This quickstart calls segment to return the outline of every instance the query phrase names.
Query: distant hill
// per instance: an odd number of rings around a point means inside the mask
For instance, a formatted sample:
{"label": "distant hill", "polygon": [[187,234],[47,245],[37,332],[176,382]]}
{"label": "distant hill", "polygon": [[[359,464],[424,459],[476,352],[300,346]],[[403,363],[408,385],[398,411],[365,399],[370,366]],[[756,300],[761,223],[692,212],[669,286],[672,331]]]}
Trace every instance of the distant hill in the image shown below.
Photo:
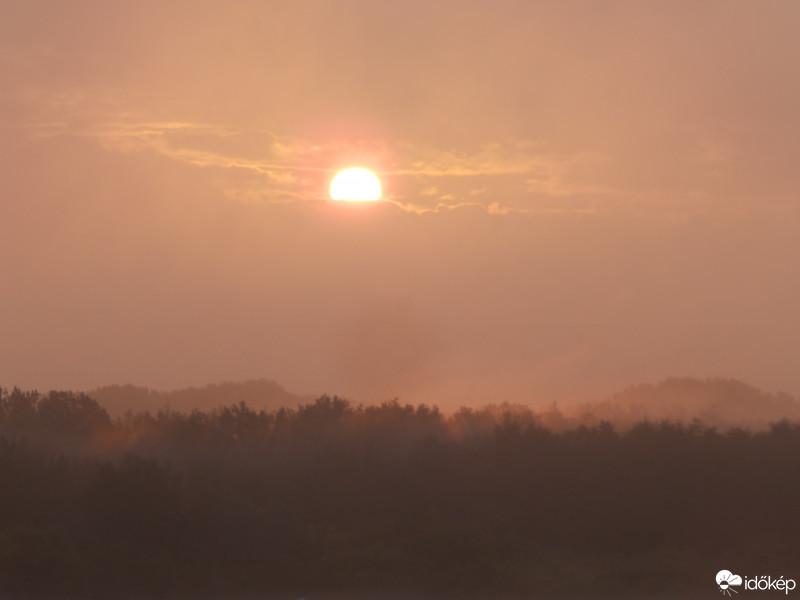
{"label": "distant hill", "polygon": [[129,384],[104,386],[91,391],[87,394],[95,399],[112,415],[118,415],[130,410],[135,413],[147,410],[152,412],[166,408],[182,412],[190,412],[195,409],[209,411],[215,408],[244,402],[254,410],[275,410],[283,406],[293,407],[300,403],[312,402],[315,396],[307,395],[299,395],[288,391],[274,381],[265,379],[258,379],[241,382],[225,382],[212,384],[199,388],[194,387],[172,391],[159,391]]}
{"label": "distant hill", "polygon": [[791,420],[800,420],[800,402],[787,393],[768,393],[740,381],[720,378],[702,380],[691,378],[670,378],[657,384],[645,384],[631,387],[602,401],[587,403],[580,406],[573,416],[578,420],[590,424],[604,419],[619,427],[625,428],[643,420],[657,421],[668,420],[689,423],[696,419],[707,425],[724,429],[735,427],[762,429],[784,418]]}

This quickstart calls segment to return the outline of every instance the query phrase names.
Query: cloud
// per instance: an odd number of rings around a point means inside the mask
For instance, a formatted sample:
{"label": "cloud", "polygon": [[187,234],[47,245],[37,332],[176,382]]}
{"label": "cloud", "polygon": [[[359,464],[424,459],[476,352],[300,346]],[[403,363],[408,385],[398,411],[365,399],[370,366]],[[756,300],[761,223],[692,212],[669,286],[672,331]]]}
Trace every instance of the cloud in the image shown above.
{"label": "cloud", "polygon": [[[619,74],[599,56],[596,72],[621,80],[629,94],[613,102],[604,86],[590,112],[585,105],[587,94],[565,97],[575,76],[568,77],[556,103],[540,113],[516,111],[517,128],[491,127],[490,115],[459,114],[464,141],[454,144],[446,137],[402,126],[404,111],[370,116],[346,105],[325,104],[310,96],[294,102],[307,108],[290,127],[276,118],[258,119],[210,109],[214,102],[180,103],[172,86],[153,88],[167,94],[163,97],[138,91],[135,86],[52,76],[39,54],[25,51],[25,42],[21,37],[13,48],[6,47],[4,67],[15,84],[0,92],[0,125],[40,137],[72,135],[90,138],[113,152],[149,152],[205,171],[227,198],[247,202],[304,203],[325,201],[330,180],[337,169],[352,163],[366,163],[382,177],[386,199],[410,212],[429,212],[457,204],[457,198],[470,198],[487,210],[531,213],[580,213],[624,210],[670,218],[702,212],[732,211],[796,210],[797,179],[791,157],[797,155],[798,123],[794,113],[787,113],[793,93],[780,77],[765,76],[763,93],[727,94],[728,101],[712,113],[697,99],[696,114],[665,112],[667,99],[652,98],[631,81],[639,63],[631,62],[633,71]],[[23,57],[47,75],[27,80],[18,71]],[[722,94],[722,88],[708,88],[689,77],[686,89]],[[775,104],[773,111],[743,112],[748,103]],[[283,114],[267,101],[271,115]],[[580,63],[575,73],[583,72],[587,66]],[[518,137],[504,136],[510,130]]]}
{"label": "cloud", "polygon": [[[446,149],[409,141],[392,143],[379,139],[308,139],[295,135],[283,135],[264,129],[221,123],[153,119],[140,112],[126,109],[124,100],[113,94],[92,96],[80,91],[65,92],[58,94],[22,94],[30,101],[28,118],[15,121],[16,127],[35,137],[74,136],[92,139],[112,153],[149,152],[206,171],[226,197],[246,202],[304,202],[326,200],[328,182],[337,169],[353,163],[369,166],[392,185],[385,185],[385,199],[409,212],[431,212],[465,205],[456,200],[460,195],[475,198],[469,205],[477,205],[494,215],[513,210],[522,212],[538,210],[535,196],[562,197],[587,193],[611,193],[596,186],[571,182],[570,173],[573,166],[603,159],[589,152],[572,155],[547,152],[545,143],[513,139],[482,144],[471,151]],[[515,206],[508,205],[508,198],[519,197]]]}

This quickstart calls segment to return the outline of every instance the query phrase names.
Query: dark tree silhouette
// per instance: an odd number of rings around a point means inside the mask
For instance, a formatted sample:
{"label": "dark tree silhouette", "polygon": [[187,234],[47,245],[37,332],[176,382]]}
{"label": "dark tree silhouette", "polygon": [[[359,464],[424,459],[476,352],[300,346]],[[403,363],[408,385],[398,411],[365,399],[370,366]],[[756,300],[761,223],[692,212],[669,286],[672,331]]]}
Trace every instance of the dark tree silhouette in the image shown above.
{"label": "dark tree silhouette", "polygon": [[783,420],[758,433],[737,429],[722,432],[697,424],[642,422],[621,432],[608,423],[554,430],[545,426],[545,419],[519,407],[464,409],[447,418],[435,408],[390,402],[364,408],[328,395],[293,409],[257,412],[242,401],[213,411],[130,413],[114,421],[90,397],[64,392],[41,395],[15,389],[0,395],[0,589],[117,597],[133,595],[150,597],[243,595],[407,593],[447,596],[633,597],[709,593],[708,583],[721,565],[742,565],[753,572],[791,573],[799,558],[800,514],[800,425]]}

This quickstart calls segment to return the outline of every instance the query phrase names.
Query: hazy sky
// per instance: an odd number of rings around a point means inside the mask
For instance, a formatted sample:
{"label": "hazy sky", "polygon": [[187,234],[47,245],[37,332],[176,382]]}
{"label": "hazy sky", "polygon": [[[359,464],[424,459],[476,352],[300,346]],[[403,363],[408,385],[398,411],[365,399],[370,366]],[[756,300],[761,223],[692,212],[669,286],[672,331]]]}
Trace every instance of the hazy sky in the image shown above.
{"label": "hazy sky", "polygon": [[[393,397],[430,403],[562,400],[600,397],[633,383],[673,376],[733,376],[769,390],[800,391],[800,3],[793,1],[377,1],[0,1],[0,386],[79,389],[128,382],[163,389],[268,376],[295,392],[335,393],[368,402]],[[384,202],[355,206],[328,200],[328,186],[337,169],[354,165],[372,168],[384,184]]]}

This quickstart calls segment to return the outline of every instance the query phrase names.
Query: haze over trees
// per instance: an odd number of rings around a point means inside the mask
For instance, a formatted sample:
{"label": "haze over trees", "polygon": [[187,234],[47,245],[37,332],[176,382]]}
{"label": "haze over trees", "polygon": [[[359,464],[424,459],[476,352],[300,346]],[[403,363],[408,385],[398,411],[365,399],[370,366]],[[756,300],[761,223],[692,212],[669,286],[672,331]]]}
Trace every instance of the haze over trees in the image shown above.
{"label": "haze over trees", "polygon": [[313,396],[291,393],[274,381],[266,379],[259,379],[240,382],[225,382],[209,385],[199,388],[189,388],[170,391],[161,391],[134,385],[109,385],[93,389],[87,393],[104,406],[112,415],[121,414],[128,410],[139,412],[146,410],[154,412],[163,409],[190,412],[195,409],[209,411],[220,406],[245,402],[252,408],[259,410],[271,410],[286,406],[292,406],[314,400]]}
{"label": "haze over trees", "polygon": [[[442,414],[437,408],[391,401],[373,406],[356,406],[338,397],[323,396],[293,408],[255,411],[242,401],[208,411],[129,412],[114,420],[91,396],[70,392],[3,390],[0,400],[0,591],[117,597],[215,597],[237,595],[407,593],[457,596],[634,597],[714,591],[713,576],[721,568],[746,568],[753,573],[792,574],[800,556],[796,541],[800,535],[800,425],[783,419],[758,433],[738,428],[720,430],[698,423],[640,421],[620,430],[604,420],[589,426],[507,405]],[[694,384],[676,381],[659,386],[665,390]]]}
{"label": "haze over trees", "polygon": [[582,423],[596,423],[602,420],[612,422],[615,426],[626,428],[644,420],[663,420],[689,422],[696,420],[721,429],[736,427],[752,429],[767,429],[770,424],[785,418],[792,420],[800,420],[800,402],[786,392],[767,393],[743,382],[731,379],[719,379],[671,378],[656,384],[644,384],[630,387],[602,401],[584,404],[569,414]]}
{"label": "haze over trees", "polygon": [[[800,402],[786,392],[767,393],[743,382],[731,379],[669,378],[657,384],[643,384],[630,387],[605,399],[569,407],[550,405],[536,410],[537,417],[550,428],[576,427],[581,424],[594,425],[606,420],[618,428],[627,428],[642,420],[668,420],[689,423],[695,420],[720,428],[740,427],[751,429],[766,429],[772,423],[784,418],[792,420],[800,419]],[[269,411],[311,402],[316,398],[312,395],[291,393],[273,380],[260,379],[241,382],[223,382],[202,387],[163,391],[132,385],[112,385],[96,388],[86,393],[101,404],[113,416],[120,416],[127,411],[156,413],[161,410],[184,412],[195,410],[207,411],[244,402],[252,409]],[[525,411],[524,407],[518,406],[514,410]]]}

